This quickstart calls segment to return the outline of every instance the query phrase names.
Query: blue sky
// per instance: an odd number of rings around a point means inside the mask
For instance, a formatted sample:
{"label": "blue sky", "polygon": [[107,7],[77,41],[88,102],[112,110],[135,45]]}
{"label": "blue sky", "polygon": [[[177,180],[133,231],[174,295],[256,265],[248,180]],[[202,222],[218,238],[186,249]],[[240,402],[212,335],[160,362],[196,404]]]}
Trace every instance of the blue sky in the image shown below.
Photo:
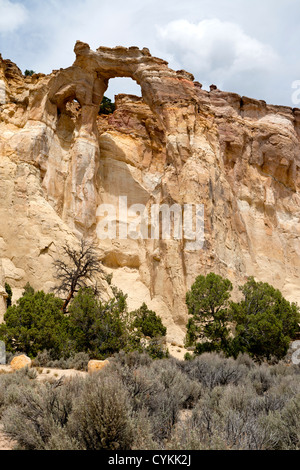
{"label": "blue sky", "polygon": [[[55,69],[72,65],[74,58],[73,48],[77,39],[88,42],[94,50],[101,45],[112,47],[117,45],[147,47],[153,55],[168,60],[171,68],[188,70],[206,87],[213,83],[221,89],[264,100],[270,103],[292,106],[292,83],[300,78],[300,59],[299,55],[300,33],[300,0],[184,0],[11,0],[0,0],[0,52],[3,57],[14,60],[23,72],[26,68],[41,72],[48,73]],[[118,92],[140,92],[133,80],[115,79],[110,85],[107,95],[111,97]]]}

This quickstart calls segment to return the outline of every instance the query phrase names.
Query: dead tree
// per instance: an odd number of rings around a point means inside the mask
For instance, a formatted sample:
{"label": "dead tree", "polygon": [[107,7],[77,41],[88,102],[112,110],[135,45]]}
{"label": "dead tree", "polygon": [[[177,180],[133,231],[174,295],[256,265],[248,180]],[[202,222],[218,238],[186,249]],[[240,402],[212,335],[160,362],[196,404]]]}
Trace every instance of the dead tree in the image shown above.
{"label": "dead tree", "polygon": [[53,290],[58,294],[65,294],[63,310],[66,314],[68,305],[80,288],[86,287],[92,283],[94,274],[101,272],[103,272],[101,262],[98,260],[93,243],[88,242],[82,238],[79,249],[73,249],[67,243],[63,248],[64,255],[67,255],[67,261],[59,260],[54,261],[54,267],[56,271],[55,277],[59,283]]}

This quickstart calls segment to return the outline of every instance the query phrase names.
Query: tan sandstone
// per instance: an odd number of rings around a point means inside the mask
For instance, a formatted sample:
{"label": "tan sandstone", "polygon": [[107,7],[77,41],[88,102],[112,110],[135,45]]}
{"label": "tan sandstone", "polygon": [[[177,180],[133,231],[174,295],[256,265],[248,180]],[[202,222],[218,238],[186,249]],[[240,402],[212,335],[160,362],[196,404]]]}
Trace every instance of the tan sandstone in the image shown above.
{"label": "tan sandstone", "polygon": [[[12,285],[15,301],[28,281],[37,289],[50,290],[54,283],[53,260],[60,255],[65,241],[75,247],[82,235],[97,242],[99,256],[108,274],[113,274],[112,283],[126,292],[130,309],[138,308],[144,302],[161,316],[168,329],[168,341],[183,342],[187,317],[185,295],[197,275],[212,271],[232,279],[238,296],[238,287],[251,275],[280,289],[289,300],[300,302],[300,110],[267,104],[261,101],[218,90],[214,85],[208,93],[188,72],[171,70],[165,61],[151,56],[147,48],[101,47],[95,52],[85,43],[77,42],[75,48],[76,59],[73,66],[46,75],[38,74],[26,79],[15,64],[0,57],[0,77],[2,102],[0,106],[0,218],[0,299],[5,281]],[[188,239],[176,240],[101,240],[97,239],[98,207],[101,203],[117,205],[119,196],[127,196],[128,205],[143,204],[150,210],[151,204],[204,204],[205,218],[205,240],[203,249],[193,250]],[[126,95],[116,96],[116,111],[110,116],[98,116],[99,105],[112,77],[130,77],[141,86],[142,98]],[[109,286],[99,273],[98,281],[104,295],[110,296]],[[129,223],[118,216],[118,222]],[[2,295],[2,315],[5,306]]]}
{"label": "tan sandstone", "polygon": [[91,374],[95,372],[101,371],[109,365],[109,361],[107,360],[100,361],[98,360],[90,360],[88,364],[88,373]]}
{"label": "tan sandstone", "polygon": [[21,355],[14,358],[13,358],[10,364],[11,370],[16,371],[26,367],[31,367],[32,363],[31,359],[27,356],[25,355]]}

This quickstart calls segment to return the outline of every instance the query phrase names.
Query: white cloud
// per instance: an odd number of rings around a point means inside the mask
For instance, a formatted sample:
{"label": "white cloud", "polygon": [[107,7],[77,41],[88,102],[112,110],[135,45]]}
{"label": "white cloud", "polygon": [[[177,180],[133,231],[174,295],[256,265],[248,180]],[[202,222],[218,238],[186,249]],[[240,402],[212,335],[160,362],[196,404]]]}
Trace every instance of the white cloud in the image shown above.
{"label": "white cloud", "polygon": [[234,23],[214,19],[206,19],[195,24],[187,20],[177,20],[157,29],[161,45],[169,56],[171,66],[181,66],[194,74],[198,80],[208,84],[215,83],[221,88],[228,86],[239,77],[249,74],[254,73],[261,78],[262,74],[271,72],[278,64],[279,58],[271,46],[264,44],[256,39],[245,34],[241,27]]}
{"label": "white cloud", "polygon": [[[117,45],[147,47],[153,55],[169,61],[171,68],[188,70],[206,87],[213,82],[222,89],[280,104],[294,105],[291,101],[291,83],[300,78],[300,67],[297,55],[300,32],[297,21],[300,11],[300,0],[253,0],[249,2],[238,0],[186,0],[182,2],[170,0],[72,0],[0,0],[0,44],[2,56],[15,62],[23,71],[27,68],[46,73],[58,68],[70,66],[74,60],[73,48],[77,39],[88,42],[93,50],[102,45],[112,47]],[[126,90],[130,93],[135,93],[133,81],[122,79],[111,81],[110,93]]]}
{"label": "white cloud", "polygon": [[0,0],[0,33],[7,33],[15,31],[19,27],[26,22],[28,16],[26,8],[20,3],[14,3],[9,0]]}

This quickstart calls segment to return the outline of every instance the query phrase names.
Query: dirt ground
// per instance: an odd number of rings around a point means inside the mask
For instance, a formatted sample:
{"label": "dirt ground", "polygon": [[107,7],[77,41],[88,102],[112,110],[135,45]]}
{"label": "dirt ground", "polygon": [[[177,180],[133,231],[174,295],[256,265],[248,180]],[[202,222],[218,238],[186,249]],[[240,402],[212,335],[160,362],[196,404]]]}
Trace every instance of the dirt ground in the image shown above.
{"label": "dirt ground", "polygon": [[7,438],[3,432],[3,428],[1,424],[0,425],[0,451],[11,450],[15,447],[16,443],[8,438]]}
{"label": "dirt ground", "polygon": [[175,357],[176,359],[183,360],[185,355],[188,351],[182,345],[178,345],[174,343],[167,343],[167,346],[171,357]]}
{"label": "dirt ground", "polygon": [[[70,377],[79,376],[83,377],[87,375],[87,372],[79,371],[72,369],[65,370],[59,369],[52,369],[45,367],[47,368],[34,368],[37,372],[38,374],[36,380],[41,381],[49,379],[53,379],[57,380],[63,377],[69,378]],[[0,365],[0,374],[3,373],[11,373],[13,372],[10,366],[8,365]]]}

